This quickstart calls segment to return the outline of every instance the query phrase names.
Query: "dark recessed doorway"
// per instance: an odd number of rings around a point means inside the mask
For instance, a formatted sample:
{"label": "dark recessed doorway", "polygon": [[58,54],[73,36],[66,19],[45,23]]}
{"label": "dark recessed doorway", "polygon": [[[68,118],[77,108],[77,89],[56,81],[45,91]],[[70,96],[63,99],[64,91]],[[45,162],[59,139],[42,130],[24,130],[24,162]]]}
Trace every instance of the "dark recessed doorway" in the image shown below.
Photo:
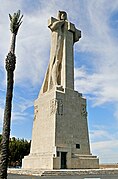
{"label": "dark recessed doorway", "polygon": [[61,169],[66,169],[67,167],[67,152],[61,152]]}

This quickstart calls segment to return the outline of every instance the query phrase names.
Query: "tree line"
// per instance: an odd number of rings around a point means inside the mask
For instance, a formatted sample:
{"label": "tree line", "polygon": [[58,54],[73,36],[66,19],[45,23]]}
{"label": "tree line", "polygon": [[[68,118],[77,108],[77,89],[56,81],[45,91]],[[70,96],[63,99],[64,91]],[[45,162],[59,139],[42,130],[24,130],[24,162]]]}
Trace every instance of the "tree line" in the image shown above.
{"label": "tree line", "polygon": [[[8,167],[14,167],[21,166],[22,164],[22,160],[24,157],[25,156],[29,154],[30,150],[30,146],[31,140],[30,142],[24,139],[19,139],[18,137],[18,139],[14,137],[12,137],[11,139],[10,137],[9,144],[9,154],[8,163]],[[0,133],[0,149],[1,151],[1,146],[2,136]]]}

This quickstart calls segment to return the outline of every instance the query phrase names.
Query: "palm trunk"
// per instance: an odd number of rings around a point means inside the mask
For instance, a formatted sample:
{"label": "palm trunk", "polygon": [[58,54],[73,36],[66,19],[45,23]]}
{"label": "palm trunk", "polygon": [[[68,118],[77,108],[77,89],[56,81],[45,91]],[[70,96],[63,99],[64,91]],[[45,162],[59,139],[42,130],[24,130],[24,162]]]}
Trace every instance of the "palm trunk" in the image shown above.
{"label": "palm trunk", "polygon": [[12,34],[12,41],[11,45],[10,50],[6,59],[6,63],[7,77],[7,84],[6,101],[4,115],[3,127],[2,140],[1,145],[0,168],[0,179],[7,179],[7,172],[8,160],[9,144],[10,128],[11,118],[12,100],[13,92],[14,74],[16,59],[15,54],[14,56],[15,48],[15,43],[16,35],[14,34]]}
{"label": "palm trunk", "polygon": [[16,38],[16,34],[13,33],[11,39],[10,51],[13,55],[15,52],[15,46]]}
{"label": "palm trunk", "polygon": [[14,75],[15,65],[16,61],[15,52],[15,45],[16,37],[19,27],[20,26],[22,22],[21,20],[23,16],[23,14],[20,18],[20,10],[18,10],[16,14],[15,12],[12,17],[9,13],[9,15],[11,23],[10,24],[10,29],[12,33],[11,43],[10,48],[10,50],[6,59],[6,63],[7,77],[7,84],[6,101],[4,114],[3,129],[2,138],[1,147],[0,164],[0,179],[7,179],[7,174],[8,158],[9,146],[10,128],[11,118],[12,100],[13,91]]}

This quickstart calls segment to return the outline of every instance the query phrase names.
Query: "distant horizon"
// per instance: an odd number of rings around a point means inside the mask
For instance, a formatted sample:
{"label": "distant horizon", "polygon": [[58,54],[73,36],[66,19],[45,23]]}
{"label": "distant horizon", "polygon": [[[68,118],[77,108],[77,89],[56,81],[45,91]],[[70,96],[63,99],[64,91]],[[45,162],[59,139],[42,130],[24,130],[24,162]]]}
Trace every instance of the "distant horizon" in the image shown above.
{"label": "distant horizon", "polygon": [[44,1],[40,0],[31,1],[33,0],[18,0],[14,1],[2,0],[2,4],[0,7],[0,30],[1,37],[0,50],[0,108],[0,133],[2,133],[2,127],[6,89],[6,72],[4,66],[5,59],[7,55],[10,44],[10,39],[9,20],[8,13],[12,14],[20,9],[22,14],[24,15],[22,24],[17,35],[16,48],[16,64],[13,97],[11,131],[11,136],[14,136],[18,138],[23,138],[30,140],[32,136],[32,130],[34,114],[34,106],[33,108],[34,101],[38,96],[45,74],[49,62],[50,50],[50,45],[51,37],[47,22],[50,17],[56,17],[58,10],[63,10],[67,12],[68,16],[68,21],[72,22],[82,33],[82,38],[74,46],[74,68],[75,90],[83,94],[83,95],[87,100],[88,122],[90,139],[91,150],[92,154],[98,156],[100,159],[100,163],[118,163],[118,99],[118,72],[117,68],[118,64],[118,0],[114,0],[114,2],[105,0],[100,0],[98,1],[94,0],[88,1],[90,0],[72,0],[60,2],[57,0]]}

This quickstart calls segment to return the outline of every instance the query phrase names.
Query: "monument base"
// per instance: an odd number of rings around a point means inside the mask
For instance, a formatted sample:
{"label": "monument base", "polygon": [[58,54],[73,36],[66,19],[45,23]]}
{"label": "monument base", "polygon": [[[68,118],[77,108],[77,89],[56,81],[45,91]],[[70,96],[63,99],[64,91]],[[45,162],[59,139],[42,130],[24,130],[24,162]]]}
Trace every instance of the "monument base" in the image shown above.
{"label": "monument base", "polygon": [[96,156],[92,156],[90,150],[87,120],[86,103],[86,99],[81,96],[83,95],[76,91],[69,89],[62,89],[57,87],[42,95],[39,95],[38,99],[35,102],[35,115],[33,127],[33,130],[31,146],[30,155],[24,157],[22,167],[25,169],[47,169],[51,170],[56,169],[85,169],[99,168],[99,160]]}
{"label": "monument base", "polygon": [[97,156],[89,155],[80,155],[78,156],[74,157],[76,158],[72,158],[72,168],[77,169],[98,169],[99,167],[99,158],[98,160]]}
{"label": "monument base", "polygon": [[42,155],[38,154],[40,155],[36,154],[32,154],[34,155],[25,156],[23,160],[22,161],[22,168],[25,169],[42,169],[40,170],[44,169],[42,170],[47,169],[53,169],[53,159],[51,155],[46,155],[48,156],[41,154]]}
{"label": "monument base", "polygon": [[[61,157],[54,157],[54,158],[50,155],[46,156],[42,155],[28,155],[30,156],[25,156],[25,157],[22,162],[22,168],[25,169],[33,169],[48,170],[59,169],[63,169],[61,164]],[[80,155],[78,156],[73,156],[72,158],[68,158],[69,162],[65,169],[98,169],[99,167],[99,160],[96,156],[88,155]]]}

